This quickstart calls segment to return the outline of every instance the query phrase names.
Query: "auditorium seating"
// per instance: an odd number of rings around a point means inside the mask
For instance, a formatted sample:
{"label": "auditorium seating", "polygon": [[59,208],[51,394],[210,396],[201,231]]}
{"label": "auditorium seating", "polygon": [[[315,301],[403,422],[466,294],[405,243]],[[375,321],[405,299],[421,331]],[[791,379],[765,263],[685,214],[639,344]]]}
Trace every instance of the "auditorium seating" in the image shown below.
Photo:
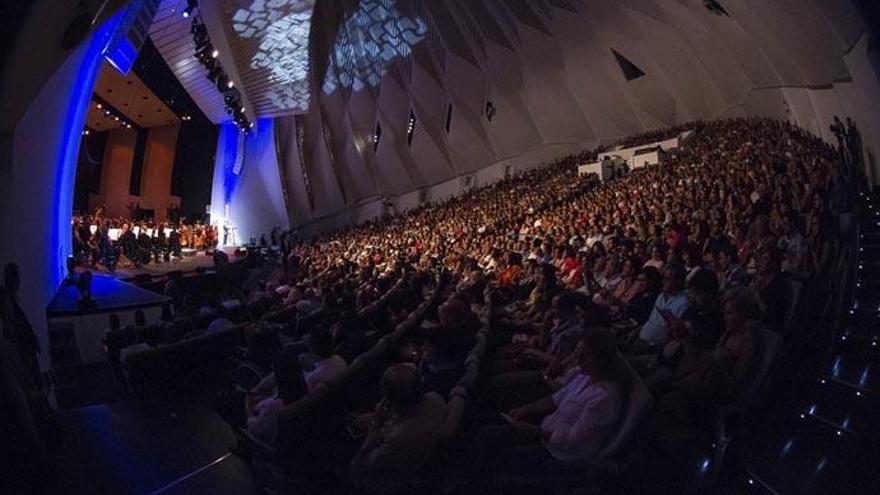
{"label": "auditorium seating", "polygon": [[232,358],[236,347],[244,342],[244,333],[249,324],[245,323],[216,332],[188,339],[172,344],[130,354],[127,359],[128,381],[134,396],[148,402],[201,390],[207,384],[228,381],[234,368]]}
{"label": "auditorium seating", "polygon": [[[243,430],[238,431],[240,439],[253,455],[252,462],[260,472],[271,473],[266,481],[272,480],[278,489],[298,483],[319,483],[328,477],[339,483],[355,446],[346,435],[345,420],[348,414],[359,407],[370,406],[380,397],[377,386],[380,378],[387,366],[395,361],[399,353],[401,343],[419,327],[426,315],[436,307],[447,293],[448,277],[441,275],[438,285],[433,294],[390,334],[383,337],[369,350],[353,360],[347,371],[332,382],[283,409],[279,420],[278,445],[267,445]],[[492,305],[487,303],[482,328],[478,333],[476,342],[465,360],[465,370],[457,384],[469,390],[474,389],[479,377],[479,370],[491,337]],[[431,475],[444,472],[437,465],[444,456],[438,452],[433,471],[418,482],[427,482]],[[459,425],[453,425],[450,437],[457,434]],[[487,293],[486,301],[492,296]]]}
{"label": "auditorium seating", "polygon": [[[466,279],[467,271],[458,272],[455,277],[441,268],[434,291],[407,315],[397,312],[414,274],[402,275],[381,297],[357,311],[363,327],[375,327],[370,347],[352,360],[343,374],[280,411],[276,445],[268,445],[240,429],[238,439],[269,486],[282,489],[303,485],[326,493],[344,486],[345,469],[358,445],[347,435],[346,420],[351,412],[368,410],[380,397],[379,381],[386,367],[400,360],[402,346],[419,341],[422,324],[452,292],[451,286]],[[760,328],[757,365],[751,382],[735,400],[716,411],[717,404],[709,405],[700,420],[715,426],[700,432],[686,454],[699,460],[699,467],[687,486],[702,490],[718,480],[730,444],[748,433],[761,419],[766,399],[779,397],[779,389],[792,382],[784,370],[796,369],[803,348],[820,346],[827,329],[836,327],[840,311],[849,304],[854,254],[850,239],[819,238],[826,243],[821,270],[782,274],[785,293],[771,315],[750,315],[782,322],[779,328]],[[585,208],[584,216],[612,216],[615,205],[607,191],[638,191],[660,207],[671,195],[668,191],[643,189],[640,184],[675,175],[649,168],[601,185],[578,181],[558,188],[559,179],[574,175],[574,160],[557,175],[546,173],[516,186],[524,197],[554,185],[553,196],[524,203],[538,210],[538,219],[558,222],[559,230],[541,234],[548,238],[546,249],[563,250],[595,232],[589,218],[560,215]],[[617,482],[640,473],[654,398],[635,371],[626,365],[628,391],[616,435],[598,459],[586,464],[557,463],[547,467],[553,472],[552,490],[565,494],[592,484],[614,491]],[[213,337],[205,336],[132,355],[129,365],[132,386],[139,396],[150,397],[174,388],[175,382],[204,383],[204,376],[187,376],[186,367],[215,368],[233,360],[228,358],[242,342],[248,325],[240,325]],[[504,342],[493,329],[495,312],[509,310],[501,305],[526,299],[530,292],[519,286],[490,288],[485,294],[483,325],[464,363],[464,371],[457,384],[469,390],[478,387],[482,363]],[[295,344],[315,325],[337,317],[331,309],[300,318],[294,305],[256,316],[260,323],[275,325]],[[514,207],[501,210],[494,239],[504,236],[507,252],[529,251],[531,217],[524,215]],[[426,472],[405,481],[428,489],[442,484],[454,467],[447,462],[461,452],[471,438],[464,438],[437,453]],[[246,390],[266,371],[242,365],[213,375],[225,380],[234,369],[236,383]],[[541,489],[546,481],[519,477],[512,473],[499,477],[497,486],[514,492],[520,488]],[[451,224],[448,242],[466,253],[471,223]],[[372,226],[375,237],[385,229],[395,232],[412,227],[404,215],[393,222]],[[670,251],[673,242],[660,236],[634,237],[634,226],[624,242],[641,243],[643,249],[655,242],[668,242]],[[456,200],[436,208],[474,208],[481,200],[479,193],[466,202]],[[756,248],[751,239],[733,239],[731,232],[721,232],[724,237],[737,242],[744,253]],[[451,268],[460,252],[452,250],[444,260],[434,259],[432,266],[441,265]],[[376,255],[385,262],[370,269],[369,277],[378,280],[389,259]],[[677,220],[656,214],[655,223],[678,227]],[[330,265],[315,276],[332,280]],[[226,274],[220,282],[225,285],[243,275]],[[669,160],[680,175],[688,164]],[[757,265],[743,262],[743,269],[754,270]],[[392,309],[398,325],[391,328]],[[313,286],[327,289],[329,285],[312,282]],[[690,193],[686,187],[678,192],[684,197]],[[622,328],[623,319],[615,322],[615,328]],[[609,199],[608,206],[595,198]],[[750,212],[744,221],[755,221]],[[496,278],[502,267],[494,267]],[[710,269],[722,273],[714,264]]]}

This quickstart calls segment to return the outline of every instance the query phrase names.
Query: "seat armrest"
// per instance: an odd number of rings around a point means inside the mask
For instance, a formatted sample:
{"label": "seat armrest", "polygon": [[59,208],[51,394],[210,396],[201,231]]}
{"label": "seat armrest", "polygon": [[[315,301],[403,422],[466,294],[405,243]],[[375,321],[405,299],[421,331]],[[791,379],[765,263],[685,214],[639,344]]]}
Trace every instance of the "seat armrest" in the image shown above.
{"label": "seat armrest", "polygon": [[277,448],[255,437],[245,428],[239,428],[237,432],[239,440],[243,442],[250,451],[258,455],[271,461],[277,460],[278,456]]}

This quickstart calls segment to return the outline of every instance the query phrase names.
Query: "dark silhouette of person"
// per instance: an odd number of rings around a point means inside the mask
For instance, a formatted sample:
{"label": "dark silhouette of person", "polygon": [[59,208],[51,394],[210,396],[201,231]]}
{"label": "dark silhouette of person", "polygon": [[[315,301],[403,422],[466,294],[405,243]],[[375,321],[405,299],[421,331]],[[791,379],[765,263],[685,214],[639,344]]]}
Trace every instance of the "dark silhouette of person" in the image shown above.
{"label": "dark silhouette of person", "polygon": [[18,293],[20,286],[20,277],[17,263],[10,262],[4,266],[4,286],[0,296],[0,315],[3,325],[3,337],[14,344],[17,348],[22,360],[26,365],[36,381],[40,384],[40,371],[38,361],[38,356],[41,352],[40,347],[32,326],[18,301]]}

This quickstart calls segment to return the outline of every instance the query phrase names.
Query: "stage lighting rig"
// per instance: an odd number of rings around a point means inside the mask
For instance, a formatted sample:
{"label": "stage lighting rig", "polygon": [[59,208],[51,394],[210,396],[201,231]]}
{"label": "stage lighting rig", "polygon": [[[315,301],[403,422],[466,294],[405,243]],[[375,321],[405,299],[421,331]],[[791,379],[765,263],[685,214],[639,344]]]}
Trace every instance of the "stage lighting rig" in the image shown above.
{"label": "stage lighting rig", "polygon": [[244,113],[244,107],[242,103],[241,93],[234,87],[234,83],[225,72],[219,59],[220,52],[211,43],[207,29],[198,16],[193,14],[198,7],[198,0],[188,0],[187,10],[185,16],[193,15],[193,19],[191,27],[191,33],[195,47],[194,56],[208,71],[206,78],[214,84],[224,97],[225,109],[232,117],[233,121],[238,125],[243,132],[247,132],[253,125]]}

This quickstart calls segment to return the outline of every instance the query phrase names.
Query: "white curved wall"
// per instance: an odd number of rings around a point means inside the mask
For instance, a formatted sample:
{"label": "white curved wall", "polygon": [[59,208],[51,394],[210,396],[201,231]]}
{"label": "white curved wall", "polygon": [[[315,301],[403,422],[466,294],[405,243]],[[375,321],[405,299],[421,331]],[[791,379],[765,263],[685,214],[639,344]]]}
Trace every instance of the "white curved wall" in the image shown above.
{"label": "white curved wall", "polygon": [[[641,132],[689,120],[751,115],[789,119],[827,138],[831,115],[852,116],[859,124],[869,157],[880,151],[880,116],[870,110],[880,105],[878,81],[859,12],[848,0],[721,0],[730,17],[710,13],[700,1],[682,0],[398,0],[395,5],[408,16],[423,15],[429,27],[442,35],[438,46],[427,39],[414,47],[411,61],[398,61],[389,67],[378,87],[354,92],[338,91],[314,99],[306,120],[305,167],[314,188],[313,201],[292,198],[298,209],[293,218],[306,231],[323,232],[382,212],[371,205],[382,195],[393,199],[403,209],[422,196],[435,200],[458,191],[461,175],[475,174],[477,185],[502,176],[505,161],[534,162]],[[611,50],[626,56],[646,74],[627,82]],[[412,146],[406,144],[406,124],[411,109],[418,118]],[[373,153],[371,140],[377,121],[384,130],[378,150]],[[288,173],[287,178],[292,194],[303,194],[296,184],[302,174]],[[491,122],[483,115],[488,98],[498,110]],[[454,107],[450,133],[445,130],[447,103]],[[556,6],[566,4],[578,12]]]}
{"label": "white curved wall", "polygon": [[[276,151],[273,121],[267,118],[257,120],[252,130],[246,134],[243,141],[239,141],[239,130],[233,123],[223,124],[218,141],[212,194],[211,215],[212,224],[224,220],[228,210],[228,219],[237,230],[236,244],[247,243],[252,236],[258,240],[264,233],[267,238],[274,227],[286,229],[290,223],[286,204],[282,188]],[[227,146],[234,146],[243,145],[241,175],[230,174],[227,170],[227,157],[225,151]],[[221,228],[221,243],[223,233]]]}

